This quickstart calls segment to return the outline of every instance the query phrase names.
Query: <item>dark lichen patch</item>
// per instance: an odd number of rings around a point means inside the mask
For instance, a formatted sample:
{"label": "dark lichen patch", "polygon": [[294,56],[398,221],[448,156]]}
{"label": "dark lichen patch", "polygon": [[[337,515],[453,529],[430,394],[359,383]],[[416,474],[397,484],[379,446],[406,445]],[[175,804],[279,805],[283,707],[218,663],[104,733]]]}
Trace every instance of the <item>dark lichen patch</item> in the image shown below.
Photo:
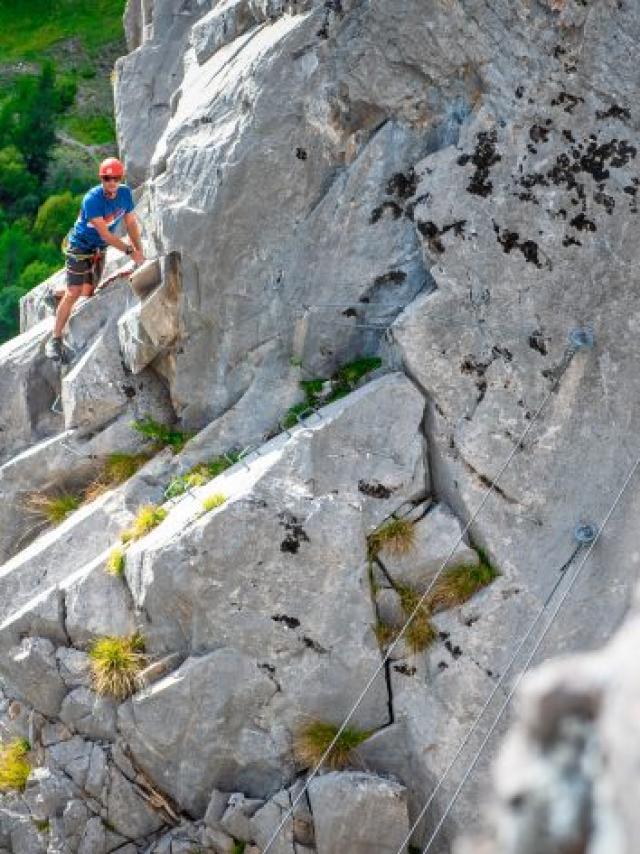
{"label": "dark lichen patch", "polygon": [[326,655],[329,651],[320,644],[307,636],[302,637],[302,641],[306,647],[321,655]]}
{"label": "dark lichen patch", "polygon": [[458,645],[454,644],[448,639],[444,641],[444,646],[454,659],[459,659],[462,655],[462,649]]}
{"label": "dark lichen patch", "polygon": [[309,542],[309,538],[298,520],[294,515],[287,512],[279,513],[280,524],[285,528],[287,533],[280,546],[281,551],[292,554],[297,554],[302,542]]}
{"label": "dark lichen patch", "polygon": [[389,200],[385,200],[382,204],[375,208],[371,215],[370,220],[371,225],[375,224],[383,218],[386,212],[389,212],[395,221],[401,217],[403,212],[401,207],[395,201]]}
{"label": "dark lichen patch", "polygon": [[563,129],[562,132],[562,136],[569,142],[575,144],[575,139],[570,129]]}
{"label": "dark lichen patch", "polygon": [[[544,265],[540,262],[538,244],[532,240],[528,240],[520,241],[520,236],[518,232],[507,230],[502,230],[494,220],[493,225],[497,240],[506,254],[510,254],[513,249],[518,249],[521,253],[527,262],[532,263],[539,269]],[[547,269],[551,269],[551,265],[549,261],[546,262]]]}
{"label": "dark lichen patch", "polygon": [[548,141],[550,131],[549,129],[538,124],[534,124],[529,131],[529,135],[532,141],[537,144],[544,143]]}
{"label": "dark lichen patch", "polygon": [[[544,336],[540,330],[535,330],[529,337],[529,346],[538,352],[543,356],[547,356],[548,352]],[[524,406],[523,400],[518,402]]]}
{"label": "dark lichen patch", "polygon": [[416,674],[417,670],[415,666],[410,666],[406,664],[402,664],[398,665],[394,665],[393,668],[395,671],[403,675],[410,677],[414,676]]}
{"label": "dark lichen patch", "polygon": [[296,158],[302,161],[306,161],[308,158],[308,154],[306,150],[304,148],[298,147],[296,150],[295,154]]}
{"label": "dark lichen patch", "polygon": [[597,228],[594,222],[586,217],[584,213],[581,213],[570,220],[570,225],[580,231],[588,231],[595,232]]}
{"label": "dark lichen patch", "polygon": [[388,499],[392,494],[394,490],[387,487],[376,481],[369,482],[361,479],[358,483],[358,489],[362,494],[379,499]]}
{"label": "dark lichen patch", "polygon": [[421,235],[426,238],[431,249],[438,254],[444,253],[445,247],[441,239],[444,234],[451,231],[457,236],[464,237],[464,231],[467,220],[460,220],[444,225],[440,229],[433,221],[418,222],[416,226]]}
{"label": "dark lichen patch", "polygon": [[568,247],[572,245],[578,246],[582,246],[582,242],[575,237],[569,235],[565,235],[562,241],[563,247]]}
{"label": "dark lichen patch", "polygon": [[600,191],[594,193],[594,202],[603,206],[608,214],[611,215],[615,207],[615,200],[612,196]]}
{"label": "dark lichen patch", "polygon": [[471,154],[463,154],[457,159],[458,165],[465,166],[469,161],[476,167],[475,172],[466,188],[469,193],[485,197],[490,196],[494,186],[489,178],[491,168],[502,159],[497,149],[497,131],[493,129],[489,131],[483,131],[477,134],[475,151]]}
{"label": "dark lichen patch", "polygon": [[525,91],[524,87],[525,86],[519,85],[515,90],[514,94],[517,99],[521,99],[523,96]]}
{"label": "dark lichen patch", "polygon": [[356,318],[360,315],[358,315],[358,312],[354,307],[350,307],[348,308],[342,312],[342,315],[349,318]]}
{"label": "dark lichen patch", "polygon": [[630,109],[622,107],[614,103],[607,110],[601,111],[596,111],[596,118],[599,120],[605,120],[609,118],[625,120],[630,120],[631,118]]}
{"label": "dark lichen patch", "polygon": [[418,177],[412,167],[406,174],[399,172],[394,174],[389,181],[386,188],[386,194],[390,196],[394,196],[403,201],[405,201],[416,194],[418,183]]}
{"label": "dark lichen patch", "polygon": [[550,104],[553,106],[561,106],[564,110],[564,112],[571,114],[579,103],[584,103],[584,98],[580,96],[576,96],[562,90],[557,97],[552,99]]}
{"label": "dark lichen patch", "polygon": [[280,623],[284,625],[290,629],[297,629],[300,625],[300,621],[296,618],[290,617],[286,615],[275,615],[270,618],[275,622]]}
{"label": "dark lichen patch", "polygon": [[406,272],[399,270],[393,270],[378,276],[374,280],[374,285],[399,284],[403,282],[408,278]]}

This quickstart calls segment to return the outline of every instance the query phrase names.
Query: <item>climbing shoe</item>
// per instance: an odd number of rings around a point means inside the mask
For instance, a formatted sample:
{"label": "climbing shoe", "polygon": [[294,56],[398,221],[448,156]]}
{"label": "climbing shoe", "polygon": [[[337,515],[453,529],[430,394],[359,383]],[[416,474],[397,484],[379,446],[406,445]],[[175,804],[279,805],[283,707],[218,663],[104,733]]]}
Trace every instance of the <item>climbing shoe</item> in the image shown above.
{"label": "climbing shoe", "polygon": [[64,357],[64,347],[62,339],[57,337],[52,337],[47,343],[45,349],[45,355],[46,357],[55,361],[63,361]]}

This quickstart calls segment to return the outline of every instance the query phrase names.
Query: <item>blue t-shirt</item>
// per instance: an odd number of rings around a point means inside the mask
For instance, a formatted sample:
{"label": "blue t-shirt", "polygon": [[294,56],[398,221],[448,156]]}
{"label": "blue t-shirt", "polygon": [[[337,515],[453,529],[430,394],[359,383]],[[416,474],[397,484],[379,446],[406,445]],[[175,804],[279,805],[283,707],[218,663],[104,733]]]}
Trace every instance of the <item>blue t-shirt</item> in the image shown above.
{"label": "blue t-shirt", "polygon": [[100,184],[87,192],[83,199],[79,215],[68,236],[68,240],[70,248],[91,250],[99,248],[103,248],[107,245],[90,221],[95,218],[100,217],[104,218],[109,231],[113,232],[119,222],[125,214],[134,210],[134,204],[131,189],[125,185],[120,185],[114,198],[110,199],[106,196]]}

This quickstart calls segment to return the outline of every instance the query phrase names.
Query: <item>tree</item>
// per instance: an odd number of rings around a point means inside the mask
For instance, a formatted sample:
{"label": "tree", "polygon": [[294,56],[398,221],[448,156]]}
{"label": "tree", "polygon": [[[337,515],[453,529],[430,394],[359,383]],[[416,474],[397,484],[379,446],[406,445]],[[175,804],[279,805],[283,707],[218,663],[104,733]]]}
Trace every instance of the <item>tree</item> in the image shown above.
{"label": "tree", "polygon": [[18,86],[19,100],[14,99],[14,115],[18,118],[13,130],[13,140],[24,156],[29,171],[41,181],[45,179],[52,148],[55,142],[55,116],[60,102],[55,87],[55,72],[52,62],[45,62],[39,75],[35,80],[23,77]]}
{"label": "tree", "polygon": [[20,200],[34,193],[37,188],[37,179],[28,171],[26,162],[20,150],[13,144],[0,149],[0,202],[11,205]]}
{"label": "tree", "polygon": [[71,227],[78,215],[82,199],[81,195],[74,196],[70,191],[51,196],[39,207],[34,226],[34,235],[41,240],[49,242],[59,246],[63,238]]}

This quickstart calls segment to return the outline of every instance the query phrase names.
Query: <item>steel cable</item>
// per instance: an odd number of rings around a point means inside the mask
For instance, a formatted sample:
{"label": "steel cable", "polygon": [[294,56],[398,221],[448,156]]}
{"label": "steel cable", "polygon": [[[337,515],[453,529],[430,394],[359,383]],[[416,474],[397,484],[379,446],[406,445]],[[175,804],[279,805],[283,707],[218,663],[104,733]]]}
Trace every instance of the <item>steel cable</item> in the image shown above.
{"label": "steel cable", "polygon": [[358,697],[340,726],[331,742],[307,777],[305,782],[290,808],[285,814],[263,850],[263,854],[267,854],[280,833],[293,814],[296,807],[307,791],[309,786],[322,767],[375,681],[384,670],[396,647],[404,636],[408,628],[422,608],[427,598],[459,546],[496,488],[502,476],[532,430],[542,412],[557,388],[577,348],[570,345],[565,354],[564,362],[551,387],[513,448],[470,519],[464,527],[450,552],[441,565],[392,643]]}

